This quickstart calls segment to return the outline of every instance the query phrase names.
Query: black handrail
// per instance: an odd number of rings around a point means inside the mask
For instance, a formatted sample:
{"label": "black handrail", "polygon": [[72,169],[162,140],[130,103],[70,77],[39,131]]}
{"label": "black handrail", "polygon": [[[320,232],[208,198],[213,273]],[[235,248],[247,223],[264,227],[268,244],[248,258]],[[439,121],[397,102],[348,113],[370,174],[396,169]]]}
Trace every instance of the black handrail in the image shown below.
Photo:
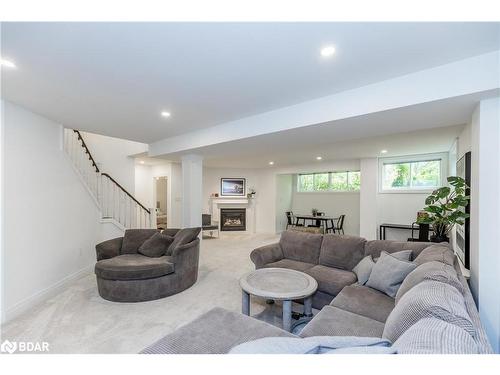
{"label": "black handrail", "polygon": [[[127,195],[135,202],[141,207],[149,214],[151,214],[151,211],[143,205],[135,198],[132,195],[107,173],[101,173],[102,176],[106,176],[107,177],[115,184]],[[89,156],[89,160],[93,161],[92,162],[93,167],[95,167],[96,172],[100,174],[100,171],[87,146],[81,134],[78,130],[73,130],[78,136],[78,140],[82,141],[82,146],[85,150],[86,152]]]}
{"label": "black handrail", "polygon": [[93,167],[95,167],[96,172],[99,173],[100,171],[97,165],[97,164],[93,158],[81,134],[78,130],[73,130],[78,136],[78,141],[79,139],[82,143],[82,146],[85,150],[86,152],[89,156],[89,158],[92,162]]}
{"label": "black handrail", "polygon": [[107,177],[114,183],[126,194],[135,202],[146,211],[150,214],[150,210],[145,207],[135,198],[125,189],[115,180],[108,174],[106,173],[101,173],[102,176],[106,176]]}

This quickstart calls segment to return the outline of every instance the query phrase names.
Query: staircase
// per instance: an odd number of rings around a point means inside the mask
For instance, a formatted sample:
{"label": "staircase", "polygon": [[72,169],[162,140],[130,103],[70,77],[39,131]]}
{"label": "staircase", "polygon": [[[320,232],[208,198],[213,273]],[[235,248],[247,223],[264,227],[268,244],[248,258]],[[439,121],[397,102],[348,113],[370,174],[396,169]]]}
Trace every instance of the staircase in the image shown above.
{"label": "staircase", "polygon": [[78,130],[64,128],[64,151],[71,161],[75,169],[80,176],[84,184],[100,209],[103,221],[113,221],[120,229],[143,228],[156,228],[156,216],[154,210],[147,208],[136,199],[114,179],[109,174],[101,172],[96,162],[92,156],[81,134]]}

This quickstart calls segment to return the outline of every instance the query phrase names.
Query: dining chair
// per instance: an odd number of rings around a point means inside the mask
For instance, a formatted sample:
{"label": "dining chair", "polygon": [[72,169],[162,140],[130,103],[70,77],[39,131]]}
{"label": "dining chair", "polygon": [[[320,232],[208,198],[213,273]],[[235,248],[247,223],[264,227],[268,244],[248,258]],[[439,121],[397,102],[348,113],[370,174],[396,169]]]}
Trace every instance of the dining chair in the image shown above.
{"label": "dining chair", "polygon": [[288,211],[284,214],[286,214],[287,222],[286,226],[286,230],[288,230],[289,226],[293,226],[294,225],[293,220],[293,212],[289,211]]}
{"label": "dining chair", "polygon": [[338,219],[334,229],[334,233],[336,232],[340,234],[341,231],[343,235],[344,234],[344,230],[343,227],[345,218],[345,214],[341,214]]}

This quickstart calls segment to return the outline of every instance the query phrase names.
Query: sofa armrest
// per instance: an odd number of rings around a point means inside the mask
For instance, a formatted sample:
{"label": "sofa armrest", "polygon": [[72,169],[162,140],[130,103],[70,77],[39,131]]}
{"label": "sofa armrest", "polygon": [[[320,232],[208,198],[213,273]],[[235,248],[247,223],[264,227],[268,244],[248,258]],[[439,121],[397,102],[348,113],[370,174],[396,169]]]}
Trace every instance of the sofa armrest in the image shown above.
{"label": "sofa armrest", "polygon": [[172,261],[175,266],[175,273],[184,269],[194,268],[198,268],[199,256],[200,242],[199,238],[197,238],[189,243],[175,248],[172,253]]}
{"label": "sofa armrest", "polygon": [[122,245],[123,237],[119,237],[105,241],[96,245],[96,253],[97,261],[112,258],[120,254],[120,250]]}
{"label": "sofa armrest", "polygon": [[225,354],[233,347],[242,343],[266,337],[298,337],[294,335],[274,326],[245,315],[220,308],[214,308],[191,322],[179,328],[161,339],[141,352],[143,354]]}
{"label": "sofa armrest", "polygon": [[256,269],[263,268],[266,264],[275,262],[280,260],[284,258],[283,253],[281,247],[279,243],[275,243],[273,244],[267,245],[256,249],[251,252],[250,258],[255,265]]}

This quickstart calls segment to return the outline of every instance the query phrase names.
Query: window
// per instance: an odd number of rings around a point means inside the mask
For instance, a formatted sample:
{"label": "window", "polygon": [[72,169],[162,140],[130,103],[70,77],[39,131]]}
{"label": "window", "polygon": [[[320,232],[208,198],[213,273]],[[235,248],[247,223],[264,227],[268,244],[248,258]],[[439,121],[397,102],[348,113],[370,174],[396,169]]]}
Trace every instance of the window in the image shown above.
{"label": "window", "polygon": [[298,175],[298,192],[320,192],[324,191],[328,192],[343,191],[359,191],[360,187],[360,171],[344,171],[342,172],[328,172],[318,173],[302,174]]}
{"label": "window", "polygon": [[413,191],[432,190],[442,185],[443,167],[444,156],[431,155],[415,157],[405,159],[381,159],[381,187],[383,191]]}

